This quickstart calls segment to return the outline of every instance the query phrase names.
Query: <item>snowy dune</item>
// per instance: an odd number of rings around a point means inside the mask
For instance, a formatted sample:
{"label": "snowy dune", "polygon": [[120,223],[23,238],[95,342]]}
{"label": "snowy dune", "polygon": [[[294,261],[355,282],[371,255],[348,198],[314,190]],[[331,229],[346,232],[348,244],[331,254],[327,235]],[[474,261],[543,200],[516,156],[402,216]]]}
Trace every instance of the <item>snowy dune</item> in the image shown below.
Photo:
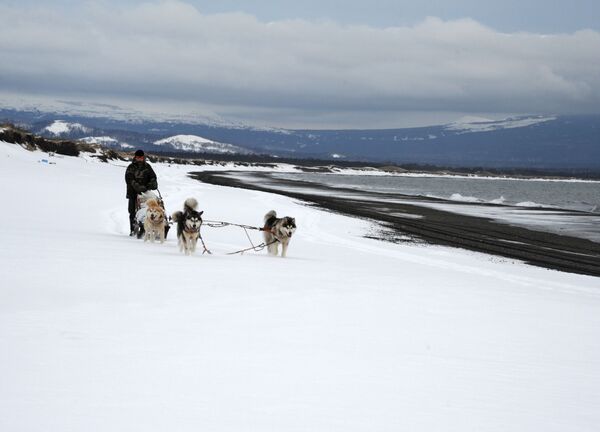
{"label": "snowy dune", "polygon": [[0,350],[0,431],[199,431],[509,431],[592,431],[600,422],[600,284],[597,278],[551,271],[480,254],[442,247],[390,244],[362,237],[376,229],[371,223],[317,210],[283,196],[201,184],[187,177],[187,171],[198,167],[154,165],[169,213],[179,209],[186,197],[196,196],[207,219],[259,225],[268,209],[296,217],[299,227],[286,259],[267,257],[265,252],[226,257],[223,253],[248,246],[244,234],[236,228],[203,229],[204,237],[214,255],[181,256],[172,232],[165,244],[145,244],[128,236],[123,164],[104,164],[84,158],[51,158],[55,165],[37,162],[49,156],[0,142],[0,173],[3,202],[1,231]]}

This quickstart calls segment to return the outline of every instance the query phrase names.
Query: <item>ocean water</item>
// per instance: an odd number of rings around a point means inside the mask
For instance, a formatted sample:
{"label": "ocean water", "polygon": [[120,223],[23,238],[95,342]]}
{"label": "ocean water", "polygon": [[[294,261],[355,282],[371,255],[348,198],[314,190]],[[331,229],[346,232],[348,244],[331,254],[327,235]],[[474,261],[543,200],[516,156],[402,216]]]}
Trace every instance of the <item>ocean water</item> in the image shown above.
{"label": "ocean water", "polygon": [[338,187],[415,196],[423,196],[443,199],[456,202],[490,203],[524,207],[546,207],[587,212],[600,212],[600,182],[582,181],[530,180],[471,177],[432,177],[351,175],[311,173],[287,174],[275,174],[273,177],[313,182]]}

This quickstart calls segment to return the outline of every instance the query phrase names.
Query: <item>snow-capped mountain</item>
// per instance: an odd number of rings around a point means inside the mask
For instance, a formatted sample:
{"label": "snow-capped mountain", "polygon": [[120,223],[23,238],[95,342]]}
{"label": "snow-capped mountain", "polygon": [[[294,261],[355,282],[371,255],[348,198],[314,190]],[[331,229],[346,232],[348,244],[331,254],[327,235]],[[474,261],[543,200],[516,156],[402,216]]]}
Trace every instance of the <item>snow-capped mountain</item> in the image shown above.
{"label": "snow-capped mountain", "polygon": [[[57,138],[45,128],[72,131],[59,136],[63,139],[80,139],[86,137],[109,137],[147,151],[159,151],[175,153],[210,152],[227,156],[243,153],[266,154],[286,158],[338,159],[335,155],[344,156],[345,160],[421,164],[442,166],[508,168],[557,168],[600,169],[600,115],[594,115],[532,115],[496,120],[480,117],[464,117],[447,124],[408,128],[359,130],[279,130],[243,128],[205,124],[150,120],[128,121],[106,117],[78,116],[0,108],[0,118],[34,131],[40,131],[46,138]],[[82,133],[80,128],[63,126],[67,124],[92,128],[92,132]]]}
{"label": "snow-capped mountain", "polygon": [[160,146],[168,146],[179,151],[201,153],[236,154],[234,153],[245,154],[251,153],[250,151],[241,147],[225,143],[216,142],[196,135],[176,135],[170,137],[155,141],[154,144]]}
{"label": "snow-capped mountain", "polygon": [[86,127],[79,123],[73,123],[67,122],[63,120],[55,120],[53,123],[45,127],[42,131],[50,134],[56,137],[68,135],[75,133],[87,133],[91,132],[91,129]]}
{"label": "snow-capped mountain", "polygon": [[449,124],[445,125],[445,129],[449,131],[458,131],[458,133],[485,132],[489,132],[499,130],[526,127],[545,122],[556,120],[556,117],[552,116],[517,117],[497,121],[489,119],[478,117],[467,116]]}
{"label": "snow-capped mountain", "polygon": [[126,143],[119,142],[117,139],[107,136],[87,136],[89,137],[84,137],[79,140],[89,144],[97,144],[110,147],[119,147],[125,149],[129,149],[134,147]]}

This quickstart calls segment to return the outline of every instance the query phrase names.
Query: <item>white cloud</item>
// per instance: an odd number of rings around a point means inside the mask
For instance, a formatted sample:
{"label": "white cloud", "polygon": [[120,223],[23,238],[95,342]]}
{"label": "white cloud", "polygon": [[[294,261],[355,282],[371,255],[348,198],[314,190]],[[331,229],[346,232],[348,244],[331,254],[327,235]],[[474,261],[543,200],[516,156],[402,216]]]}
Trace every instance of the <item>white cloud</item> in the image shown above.
{"label": "white cloud", "polygon": [[264,114],[263,123],[285,123],[286,114],[297,122],[309,123],[323,116],[340,121],[346,116],[355,118],[358,112],[378,112],[392,121],[405,111],[510,112],[594,112],[600,105],[600,33],[588,30],[567,34],[544,35],[527,33],[501,33],[470,19],[446,21],[431,17],[412,27],[375,28],[364,26],[344,26],[333,22],[296,20],[261,22],[251,15],[236,13],[206,15],[189,4],[177,0],[114,8],[93,4],[64,14],[43,6],[35,9],[0,7],[0,14],[7,25],[0,27],[0,90],[11,92],[84,95],[91,99],[100,95],[125,100],[132,98],[159,102],[166,99],[211,106],[219,114],[248,112],[255,109]]}

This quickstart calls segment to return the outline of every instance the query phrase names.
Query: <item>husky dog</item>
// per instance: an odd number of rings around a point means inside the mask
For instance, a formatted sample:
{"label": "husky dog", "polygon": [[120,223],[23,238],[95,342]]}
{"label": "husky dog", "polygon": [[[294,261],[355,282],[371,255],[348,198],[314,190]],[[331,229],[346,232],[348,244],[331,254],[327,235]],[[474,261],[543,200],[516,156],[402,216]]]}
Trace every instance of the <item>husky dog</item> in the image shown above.
{"label": "husky dog", "polygon": [[144,238],[145,230],[145,226],[144,224],[147,213],[148,208],[147,203],[150,200],[156,200],[160,205],[162,202],[156,194],[152,191],[147,191],[137,195],[136,209],[135,220],[135,226],[134,230],[138,239]]}
{"label": "husky dog", "polygon": [[177,231],[178,243],[181,251],[188,255],[190,255],[195,252],[196,246],[200,233],[200,228],[202,224],[202,217],[203,211],[199,212],[197,210],[198,203],[196,199],[192,198],[187,198],[184,204],[184,210],[173,213],[172,218],[177,224]]}
{"label": "husky dog", "polygon": [[164,243],[165,237],[165,229],[167,221],[165,211],[156,199],[151,198],[151,199],[146,200],[145,204],[146,210],[143,224],[145,233],[144,236],[144,242],[149,240],[153,243],[157,236],[162,244]]}
{"label": "husky dog", "polygon": [[269,255],[270,254],[276,256],[278,255],[278,244],[282,243],[282,250],[281,257],[286,257],[287,250],[290,240],[296,229],[295,218],[289,217],[277,218],[276,211],[272,210],[264,216],[264,226],[263,230],[264,240],[267,245]]}

